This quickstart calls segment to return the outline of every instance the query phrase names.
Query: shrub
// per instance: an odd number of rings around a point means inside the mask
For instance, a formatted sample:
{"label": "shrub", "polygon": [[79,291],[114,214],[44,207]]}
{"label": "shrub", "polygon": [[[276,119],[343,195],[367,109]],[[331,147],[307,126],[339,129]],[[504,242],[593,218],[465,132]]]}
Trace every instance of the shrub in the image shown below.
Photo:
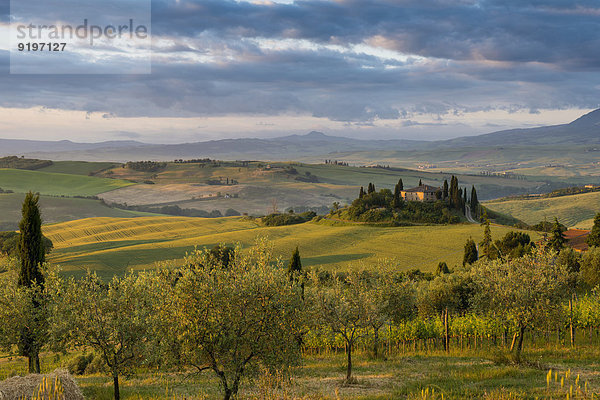
{"label": "shrub", "polygon": [[83,375],[87,368],[94,358],[93,352],[88,355],[85,354],[77,356],[69,361],[66,366],[70,374],[75,375]]}

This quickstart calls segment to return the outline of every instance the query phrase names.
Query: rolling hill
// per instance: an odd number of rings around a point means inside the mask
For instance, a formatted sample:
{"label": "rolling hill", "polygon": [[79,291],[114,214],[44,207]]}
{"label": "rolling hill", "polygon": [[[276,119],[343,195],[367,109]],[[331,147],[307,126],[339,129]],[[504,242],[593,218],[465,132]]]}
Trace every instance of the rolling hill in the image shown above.
{"label": "rolling hill", "polygon": [[[54,241],[55,250],[51,253],[49,261],[61,265],[68,274],[80,274],[91,268],[106,277],[122,273],[128,269],[142,269],[153,268],[162,261],[173,260],[177,263],[195,246],[208,247],[223,243],[233,245],[238,243],[245,247],[251,246],[257,237],[267,237],[273,242],[275,254],[287,260],[295,247],[299,246],[304,267],[324,270],[373,269],[383,271],[391,268],[405,270],[415,268],[432,271],[440,261],[445,261],[451,266],[461,262],[464,243],[470,236],[479,241],[483,229],[477,225],[424,226],[395,228],[374,227],[361,225],[333,226],[323,223],[313,223],[267,228],[252,220],[240,218],[225,218],[211,219],[168,217],[143,217],[138,218],[92,218],[44,226],[43,233]],[[512,229],[506,227],[493,227],[492,231],[495,239]],[[533,239],[538,234],[532,233]]]}
{"label": "rolling hill", "polygon": [[510,215],[523,221],[529,224],[534,224],[544,220],[553,221],[554,217],[557,217],[559,221],[569,227],[574,227],[588,229],[593,225],[593,219],[596,213],[600,212],[600,192],[593,192],[573,195],[549,198],[539,198],[506,200],[486,202],[485,206],[495,211]]}

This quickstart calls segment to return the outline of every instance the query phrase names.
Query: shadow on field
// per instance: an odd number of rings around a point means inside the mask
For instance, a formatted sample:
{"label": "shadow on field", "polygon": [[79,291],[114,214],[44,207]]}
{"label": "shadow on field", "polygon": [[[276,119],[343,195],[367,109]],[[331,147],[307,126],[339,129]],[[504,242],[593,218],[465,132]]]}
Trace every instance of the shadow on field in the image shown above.
{"label": "shadow on field", "polygon": [[353,254],[345,254],[329,255],[310,257],[306,257],[302,258],[302,263],[307,266],[329,264],[341,262],[358,260],[370,257],[374,254],[370,253],[355,253]]}

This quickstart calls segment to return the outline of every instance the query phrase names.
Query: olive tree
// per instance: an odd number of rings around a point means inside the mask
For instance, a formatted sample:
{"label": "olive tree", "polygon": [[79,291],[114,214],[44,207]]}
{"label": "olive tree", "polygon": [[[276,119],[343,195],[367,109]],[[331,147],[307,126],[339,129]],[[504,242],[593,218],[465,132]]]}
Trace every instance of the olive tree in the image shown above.
{"label": "olive tree", "polygon": [[582,279],[585,283],[591,287],[594,287],[600,284],[600,247],[591,247],[584,255],[582,258],[580,270],[581,275]]}
{"label": "olive tree", "polygon": [[155,313],[158,330],[167,329],[163,334],[173,336],[173,343],[184,364],[194,366],[198,371],[212,370],[220,381],[223,391],[223,398],[227,400],[237,395],[241,380],[247,373],[256,371],[257,367],[278,368],[295,364],[300,358],[298,331],[302,325],[302,300],[300,284],[290,280],[282,262],[274,262],[270,245],[264,241],[260,242],[246,253],[237,248],[227,268],[213,268],[202,260],[207,256],[205,251],[197,250],[186,259],[188,265],[175,272],[164,272],[157,275],[161,287]]}
{"label": "olive tree", "polygon": [[328,287],[320,286],[313,277],[312,300],[317,324],[328,326],[334,334],[340,335],[345,340],[347,357],[346,383],[351,383],[355,381],[352,376],[352,353],[356,342],[367,334],[373,320],[374,315],[370,306],[371,294],[366,281],[356,272],[350,272],[344,280],[338,278],[334,279]]}
{"label": "olive tree", "polygon": [[48,325],[47,290],[34,283],[29,286],[18,286],[18,270],[10,269],[0,275],[0,348],[10,352],[16,347],[19,355],[28,356],[30,372],[35,372],[40,367],[38,354],[47,342]]}
{"label": "olive tree", "polygon": [[523,345],[524,331],[535,324],[543,324],[560,313],[562,306],[562,301],[569,292],[568,287],[570,279],[568,270],[564,265],[556,262],[556,254],[538,250],[536,253],[508,261],[494,260],[480,261],[473,266],[472,275],[476,290],[474,297],[474,303],[479,310],[484,312],[491,311],[498,314],[517,328],[517,342],[513,341],[513,346],[515,361],[519,363]]}
{"label": "olive tree", "polygon": [[149,314],[152,310],[149,293],[143,280],[136,275],[130,274],[121,278],[115,277],[106,284],[95,274],[89,273],[79,280],[72,278],[65,282],[59,282],[50,288],[54,293],[52,305],[51,322],[52,341],[56,350],[74,347],[90,347],[99,353],[105,365],[112,374],[115,400],[120,399],[119,377],[131,373],[134,367],[142,363],[149,332],[148,328]]}

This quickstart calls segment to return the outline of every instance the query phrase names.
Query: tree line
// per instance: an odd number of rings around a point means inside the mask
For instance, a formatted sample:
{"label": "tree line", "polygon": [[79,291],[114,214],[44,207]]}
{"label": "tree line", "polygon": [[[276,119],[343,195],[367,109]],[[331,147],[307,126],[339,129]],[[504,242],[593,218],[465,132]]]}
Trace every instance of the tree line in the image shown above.
{"label": "tree line", "polygon": [[[402,195],[404,188],[404,181],[400,178],[393,191],[386,189],[376,190],[375,184],[369,183],[366,190],[361,185],[358,197],[350,205],[342,209],[336,209],[332,212],[344,219],[363,222],[388,222],[397,224],[416,223],[427,223],[450,224],[460,222],[466,214],[466,205],[470,206],[473,217],[478,218],[481,214],[482,208],[479,203],[476,188],[472,186],[470,196],[467,196],[467,188],[461,188],[456,177],[452,176],[450,184],[445,179],[442,187],[435,193],[436,201],[406,201]],[[422,180],[419,180],[419,187],[424,186]]]}

